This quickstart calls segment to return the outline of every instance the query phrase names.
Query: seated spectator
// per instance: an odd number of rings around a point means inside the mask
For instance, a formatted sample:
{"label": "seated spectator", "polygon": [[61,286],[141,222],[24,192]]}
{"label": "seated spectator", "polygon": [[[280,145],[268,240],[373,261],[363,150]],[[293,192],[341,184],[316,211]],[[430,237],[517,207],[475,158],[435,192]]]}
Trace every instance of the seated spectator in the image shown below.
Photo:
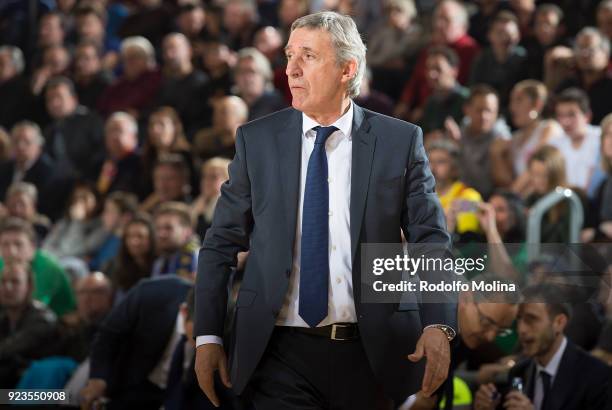
{"label": "seated spectator", "polygon": [[81,179],[93,182],[97,178],[104,156],[104,150],[100,149],[103,143],[103,123],[100,117],[79,103],[73,83],[66,77],[57,77],[50,81],[45,92],[47,111],[53,122],[44,130],[45,142],[45,150],[56,162],[58,166],[57,172],[75,179]]}
{"label": "seated spectator", "polygon": [[125,111],[138,119],[144,116],[153,103],[159,91],[161,76],[156,66],[155,57],[155,51],[149,40],[140,36],[125,38],[121,45],[121,61],[124,73],[110,85],[103,93],[98,102],[98,111],[105,116],[117,111]]}
{"label": "seated spectator", "polygon": [[398,99],[401,89],[396,85],[405,83],[408,77],[409,70],[414,63],[418,52],[423,42],[423,30],[417,22],[417,10],[413,0],[388,0],[384,2],[385,12],[384,21],[375,27],[369,37],[367,55],[367,63],[371,67],[373,88],[387,95],[394,100]]}
{"label": "seated spectator", "polygon": [[115,304],[122,300],[126,293],[130,289],[141,279],[149,277],[152,273],[153,263],[155,259],[155,234],[153,225],[150,217],[146,214],[139,213],[135,215],[124,227],[121,239],[121,243],[118,255],[103,268],[104,273],[111,278],[112,285],[115,292]]}
{"label": "seated spectator", "polygon": [[433,28],[431,42],[420,53],[414,69],[407,84],[403,88],[400,98],[400,102],[396,108],[396,116],[413,121],[422,115],[423,106],[427,98],[432,92],[430,84],[427,80],[427,68],[426,64],[430,48],[445,46],[454,50],[458,57],[457,76],[459,83],[467,84],[472,63],[480,50],[479,45],[467,34],[468,18],[468,13],[463,3],[453,0],[443,0],[437,4],[433,17]]}
{"label": "seated spectator", "polygon": [[136,195],[130,193],[119,191],[115,191],[107,196],[104,202],[104,208],[101,217],[103,230],[106,232],[106,237],[96,251],[92,253],[89,262],[89,268],[94,271],[98,270],[117,256],[119,250],[124,226],[128,223],[137,211],[138,203]]}
{"label": "seated spectator", "polygon": [[427,149],[432,172],[436,181],[436,192],[447,217],[447,227],[449,232],[458,234],[477,233],[480,229],[476,213],[477,203],[482,201],[481,195],[475,190],[467,186],[459,180],[459,150],[455,143],[449,140],[437,140],[427,145]]}
{"label": "seated spectator", "polygon": [[[557,148],[548,145],[542,147],[535,152],[531,157],[528,164],[528,171],[530,184],[528,190],[530,193],[526,200],[527,207],[532,207],[536,202],[547,194],[555,190],[557,186],[567,187],[566,176],[566,163],[561,153]],[[551,209],[545,214],[542,223],[540,241],[544,243],[565,243],[569,242],[569,211],[566,204],[562,202]]]}
{"label": "seated spectator", "polygon": [[114,70],[119,61],[119,56],[120,42],[113,36],[107,36],[105,31],[107,16],[106,11],[102,5],[94,2],[86,2],[88,3],[79,4],[74,13],[76,20],[76,30],[77,36],[80,42],[86,41],[94,45],[101,53],[101,65],[104,70],[109,71]]}
{"label": "seated spectator", "polygon": [[[158,99],[159,106],[170,106],[178,112],[187,134],[191,136],[200,127],[205,125],[205,118],[210,118],[209,106],[205,101],[201,101],[202,96],[207,92],[206,88],[208,81],[207,75],[202,71],[194,67],[192,63],[192,48],[186,36],[179,33],[172,33],[165,36],[162,48],[163,54],[162,81]],[[193,104],[196,100],[199,104]]]}
{"label": "seated spectator", "polygon": [[204,43],[202,58],[202,65],[209,78],[209,82],[205,93],[206,99],[213,99],[229,95],[233,84],[232,75],[232,69],[235,64],[236,55],[227,45],[215,40],[211,40]]}
{"label": "seated spectator", "polygon": [[105,127],[105,136],[106,158],[103,163],[96,185],[98,193],[103,195],[109,192],[118,191],[124,191],[136,193],[141,189],[142,183],[140,177],[141,159],[138,150],[138,126],[136,120],[129,114],[125,112],[115,112],[107,119]]}
{"label": "seated spectator", "polygon": [[495,394],[500,391],[494,384],[481,385],[475,397],[474,408],[480,410],[492,410],[503,401],[504,408],[534,408],[538,409],[563,407],[568,410],[592,410],[605,408],[610,371],[604,363],[594,358],[576,346],[563,334],[571,315],[571,307],[562,301],[559,289],[550,284],[526,288],[523,293],[525,300],[519,307],[518,318],[518,331],[523,353],[527,358],[510,369],[508,383],[516,376],[524,380],[523,391],[509,389],[505,395]]}
{"label": "seated spectator", "polygon": [[563,129],[564,136],[549,143],[559,149],[565,160],[565,164],[571,164],[571,170],[567,169],[566,179],[569,186],[579,188],[586,191],[590,185],[591,179],[598,165],[598,157],[600,150],[600,138],[601,132],[600,128],[589,124],[592,115],[587,95],[582,90],[575,88],[569,88],[560,93],[554,100],[554,107],[556,119]]}
{"label": "seated spectator", "polygon": [[7,216],[19,218],[32,224],[36,233],[37,239],[36,243],[40,245],[48,234],[51,227],[51,221],[45,216],[39,214],[37,210],[38,194],[36,187],[32,184],[25,182],[16,182],[9,187],[6,197]]}
{"label": "seated spectator", "polygon": [[83,362],[89,356],[91,344],[101,323],[110,311],[113,305],[113,290],[109,279],[103,274],[99,272],[94,272],[76,281],[75,290],[77,301],[77,310],[74,315],[60,321],[58,331],[58,338],[54,347],[56,355],[72,357],[77,363]]}
{"label": "seated spectator", "polygon": [[611,42],[612,40],[612,0],[604,0],[599,3],[596,13],[597,27]]}
{"label": "seated spectator", "polygon": [[92,110],[96,109],[98,100],[111,81],[110,74],[103,69],[101,57],[98,47],[95,43],[88,41],[82,41],[75,47],[74,62],[74,71],[73,78],[78,99],[83,105]]}
{"label": "seated spectator", "polygon": [[565,81],[559,87],[559,91],[571,87],[579,87],[586,91],[591,105],[592,113],[592,122],[597,124],[602,120],[604,116],[610,112],[609,97],[612,93],[612,77],[608,71],[610,56],[610,40],[595,28],[589,27],[585,27],[577,34],[574,47],[575,61],[577,70],[576,76]]}
{"label": "seated spectator", "polygon": [[169,274],[175,274],[190,280],[194,280],[197,267],[197,257],[200,244],[199,238],[193,234],[191,217],[188,206],[178,202],[166,202],[159,207],[155,213],[154,220],[157,252],[158,256],[153,265],[152,277]]}
{"label": "seated spectator", "polygon": [[367,66],[360,85],[359,95],[353,101],[358,105],[362,107],[385,115],[392,116],[393,114],[393,102],[387,95],[380,92],[375,89],[372,89],[371,83],[372,79],[372,74]]}
{"label": "seated spectator", "polygon": [[527,60],[525,63],[526,77],[542,81],[544,80],[544,61],[546,53],[553,48],[565,44],[562,37],[563,33],[563,25],[562,25],[564,14],[561,8],[554,4],[546,3],[538,6],[535,12],[533,31],[533,35],[523,39],[523,43],[527,51]]}
{"label": "seated spectator", "polygon": [[525,76],[525,64],[527,56],[525,49],[519,45],[520,35],[517,17],[509,11],[502,11],[495,16],[491,24],[488,35],[490,45],[481,52],[472,65],[469,83],[473,85],[479,83],[488,84],[499,93],[502,110],[504,112],[508,104],[510,92],[513,86]]}
{"label": "seated spectator", "polygon": [[145,196],[149,194],[153,191],[153,170],[155,165],[159,158],[172,154],[177,154],[181,156],[188,167],[192,176],[191,183],[192,187],[196,177],[193,167],[193,162],[191,154],[191,147],[185,136],[182,124],[176,111],[170,107],[165,106],[157,109],[149,116],[147,134],[143,146],[142,162],[141,183],[141,196]]}
{"label": "seated spectator", "polygon": [[0,104],[0,125],[9,129],[19,121],[26,119],[29,115],[31,97],[28,82],[24,75],[25,62],[23,54],[19,48],[8,45],[0,46],[0,101],[10,101],[10,104]]}
{"label": "seated spectator", "polygon": [[[171,276],[157,279],[141,281],[127,296],[125,300],[113,308],[101,325],[92,345],[90,377],[86,386],[81,392],[84,407],[89,409],[93,402],[104,396],[109,398],[116,408],[159,408],[163,402],[168,380],[168,374],[173,352],[185,331],[179,309],[192,285],[180,277]],[[148,340],[143,344],[138,340]]]}
{"label": "seated spectator", "polygon": [[257,10],[257,6],[255,2],[251,0],[228,0],[224,5],[222,12],[222,38],[224,43],[234,50],[238,50],[252,45],[254,33],[257,26],[258,19]]}
{"label": "seated spectator", "polygon": [[56,223],[42,245],[42,249],[59,259],[62,264],[73,258],[89,258],[102,244],[107,234],[102,226],[102,222],[98,216],[99,203],[94,190],[86,184],[76,185],[71,195],[65,216]]}
{"label": "seated spectator", "polygon": [[30,224],[17,218],[7,218],[0,226],[0,272],[6,264],[25,264],[31,267],[34,277],[35,286],[33,296],[37,300],[45,304],[59,317],[74,311],[76,305],[75,298],[70,282],[66,273],[60,266],[55,258],[43,250],[37,249],[35,232]]}
{"label": "seated spectator", "polygon": [[[423,409],[427,408],[436,409],[448,408],[439,404],[442,399],[453,402],[454,391],[452,382],[456,369],[471,360],[482,362],[483,355],[479,348],[483,346],[492,344],[498,337],[510,332],[518,311],[519,292],[489,292],[467,291],[460,293],[457,308],[457,319],[459,328],[458,339],[452,346],[452,357],[447,380],[433,395],[428,398],[419,393],[416,394],[416,401],[412,408]],[[510,282],[494,275],[477,278],[491,284],[497,281],[506,283]]]}
{"label": "seated spectator", "polygon": [[310,8],[309,1],[303,0],[281,0],[279,2],[277,15],[278,19],[278,26],[282,34],[283,41],[287,41],[291,30],[291,26],[294,21],[299,18],[310,13],[309,6]]}
{"label": "seated spectator", "polygon": [[[11,131],[12,159],[3,163],[0,162],[0,200],[4,200],[9,186],[16,182],[27,182],[33,184],[37,189],[41,197],[45,200],[48,189],[51,185],[54,179],[54,172],[55,165],[53,161],[43,150],[44,140],[40,128],[34,123],[27,121],[23,121],[16,124]],[[51,204],[43,204],[43,210],[49,210],[53,208]]]}
{"label": "seated spectator", "polygon": [[200,0],[189,0],[187,1],[183,1],[179,6],[175,21],[178,32],[185,36],[188,42],[195,42],[201,39],[209,38],[211,36],[206,27],[208,17],[204,6]]}
{"label": "seated spectator", "polygon": [[432,93],[426,100],[422,117],[416,119],[423,129],[425,141],[432,138],[440,138],[445,128],[445,123],[450,116],[456,123],[461,122],[463,115],[462,108],[469,95],[469,91],[457,82],[457,77],[459,60],[456,53],[449,48],[431,48],[429,52],[426,63],[426,74]]}
{"label": "seated spectator", "polygon": [[[506,169],[499,171],[516,176],[511,189],[526,197],[529,184],[529,175],[527,171],[528,162],[532,154],[541,147],[549,143],[555,138],[560,138],[562,130],[556,122],[542,119],[542,113],[546,104],[548,93],[544,84],[534,80],[524,80],[515,85],[511,93],[510,108],[512,123],[517,128],[509,142],[501,141],[496,141],[494,149],[497,158],[507,158],[497,162]],[[511,165],[511,168],[506,168]]]}
{"label": "seated spectator", "polygon": [[604,180],[597,189],[587,213],[586,228],[586,232],[583,232],[583,238],[584,242],[597,241],[609,242],[612,238],[612,137],[612,114],[608,114],[601,122],[600,157],[601,167],[605,175]]}
{"label": "seated spectator", "polygon": [[169,201],[176,201],[190,203],[191,199],[190,193],[191,191],[189,169],[187,165],[179,154],[168,154],[160,157],[153,170],[153,192],[141,203],[140,210],[144,212],[154,213],[159,205]]}
{"label": "seated spectator", "polygon": [[193,154],[202,161],[218,156],[230,159],[233,159],[235,152],[235,136],[238,127],[246,122],[248,117],[248,108],[241,98],[234,96],[230,96],[219,99],[214,105],[213,126],[208,129],[201,130],[194,136]]}
{"label": "seated spectator", "polygon": [[31,91],[33,95],[37,96],[42,94],[48,83],[53,77],[67,75],[71,62],[71,56],[68,50],[62,45],[48,46],[43,52],[42,57],[42,65],[36,69],[32,76],[32,87]]}
{"label": "seated spectator", "polygon": [[241,49],[238,53],[236,65],[234,69],[234,76],[236,84],[234,93],[243,99],[248,106],[249,114],[248,120],[253,120],[274,112],[286,107],[285,101],[280,93],[274,89],[272,82],[272,70],[269,62],[263,54],[253,47]]}
{"label": "seated spectator", "polygon": [[503,135],[496,127],[500,120],[498,116],[499,110],[499,99],[495,90],[486,85],[475,85],[470,90],[470,94],[463,108],[465,126],[464,124],[460,129],[457,125],[458,135],[453,137],[459,140],[459,157],[461,180],[478,191],[484,198],[488,198],[496,187],[509,185],[512,181],[510,176],[497,172],[498,166],[493,161],[491,151],[495,141],[499,139],[505,139]]}
{"label": "seated spectator", "polygon": [[498,13],[504,10],[512,10],[507,2],[500,2],[496,0],[477,0],[477,7],[473,14],[470,15],[469,26],[469,35],[475,39],[477,43],[483,46],[488,46],[489,44],[488,34],[490,29],[491,23]]}
{"label": "seated spectator", "polygon": [[216,157],[208,160],[201,166],[200,194],[194,201],[191,206],[191,218],[196,224],[196,233],[200,238],[204,238],[206,231],[211,225],[217,200],[220,195],[221,185],[229,179],[228,167],[230,162],[228,159]]}
{"label": "seated spectator", "polygon": [[22,373],[33,359],[41,358],[50,353],[48,346],[56,337],[56,315],[40,302],[33,300],[35,284],[32,273],[27,265],[17,264],[6,264],[0,272],[0,385],[6,388],[15,388]]}
{"label": "seated spectator", "polygon": [[272,66],[273,70],[280,69],[284,70],[285,60],[283,52],[284,45],[283,38],[280,32],[276,27],[270,26],[264,26],[258,30],[255,34],[254,42],[253,46],[266,57]]}

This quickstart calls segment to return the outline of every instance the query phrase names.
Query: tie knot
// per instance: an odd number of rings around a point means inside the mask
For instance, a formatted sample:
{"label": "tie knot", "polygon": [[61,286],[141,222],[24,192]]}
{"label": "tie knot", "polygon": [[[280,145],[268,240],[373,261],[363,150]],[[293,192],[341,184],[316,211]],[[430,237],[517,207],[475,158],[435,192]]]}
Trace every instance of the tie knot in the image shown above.
{"label": "tie knot", "polygon": [[337,130],[338,130],[338,128],[334,126],[322,127],[323,126],[318,126],[313,128],[313,129],[316,133],[316,137],[315,144],[324,144],[331,134]]}

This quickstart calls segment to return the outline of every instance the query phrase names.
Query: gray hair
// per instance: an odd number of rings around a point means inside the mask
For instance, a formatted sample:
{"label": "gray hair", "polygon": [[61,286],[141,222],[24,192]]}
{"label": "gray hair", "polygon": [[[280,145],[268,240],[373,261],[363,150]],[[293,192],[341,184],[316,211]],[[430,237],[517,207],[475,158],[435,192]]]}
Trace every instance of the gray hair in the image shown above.
{"label": "gray hair", "polygon": [[127,123],[130,129],[133,134],[138,134],[138,126],[137,122],[134,117],[130,114],[126,112],[121,111],[117,111],[110,115],[106,122],[106,125],[114,121],[123,121]]}
{"label": "gray hair", "polygon": [[291,32],[299,28],[319,29],[327,31],[331,35],[332,44],[336,52],[336,57],[338,64],[343,64],[351,60],[356,60],[357,64],[357,70],[355,76],[349,81],[348,86],[347,93],[350,98],[354,98],[358,96],[360,91],[360,87],[364,74],[366,66],[366,47],[359,33],[356,25],[352,18],[335,12],[327,11],[323,11],[298,18],[291,26]]}
{"label": "gray hair", "polygon": [[28,197],[32,200],[32,203],[36,204],[38,197],[38,191],[35,185],[27,182],[20,181],[12,184],[8,188],[6,196],[7,198],[13,195],[18,194],[22,194]]}
{"label": "gray hair", "polygon": [[120,48],[121,55],[123,54],[129,49],[137,49],[143,53],[147,57],[149,64],[154,65],[155,63],[155,50],[150,41],[146,38],[142,36],[134,36],[125,38],[121,43]]}
{"label": "gray hair", "polygon": [[14,136],[17,131],[22,128],[29,128],[34,132],[35,136],[35,142],[40,146],[44,145],[45,140],[42,134],[41,128],[34,122],[27,120],[22,120],[15,124],[11,129],[11,136],[14,140]]}
{"label": "gray hair", "polygon": [[[237,58],[238,62],[245,59],[252,59],[256,66],[258,71],[264,78],[268,85],[272,82],[273,73],[270,62],[260,51],[253,47],[248,47],[242,49],[238,51]],[[236,68],[237,70],[238,65],[237,63]]]}
{"label": "gray hair", "polygon": [[600,39],[600,47],[609,57],[610,53],[610,41],[601,31],[594,27],[585,27],[579,31],[576,36],[576,42],[579,37],[586,36],[594,36]]}
{"label": "gray hair", "polygon": [[11,58],[11,61],[14,67],[17,74],[21,74],[23,71],[25,66],[25,62],[24,57],[22,52],[19,48],[14,46],[5,45],[0,47],[0,54],[5,52],[9,54]]}
{"label": "gray hair", "polygon": [[469,26],[469,17],[468,12],[464,4],[457,0],[442,0],[437,6],[434,13],[445,4],[452,4],[456,6],[458,12],[455,16],[463,26],[467,29]]}

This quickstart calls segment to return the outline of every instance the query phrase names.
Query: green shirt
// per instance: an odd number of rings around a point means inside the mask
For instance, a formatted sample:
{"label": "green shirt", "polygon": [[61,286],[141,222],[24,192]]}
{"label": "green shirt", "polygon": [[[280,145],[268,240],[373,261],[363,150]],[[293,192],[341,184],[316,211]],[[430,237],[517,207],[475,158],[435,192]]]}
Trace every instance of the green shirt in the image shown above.
{"label": "green shirt", "polygon": [[[37,250],[32,261],[31,266],[34,278],[34,292],[33,297],[45,304],[60,317],[75,310],[76,308],[76,299],[68,275],[53,257],[44,251]],[[0,273],[4,266],[4,261],[0,257]]]}

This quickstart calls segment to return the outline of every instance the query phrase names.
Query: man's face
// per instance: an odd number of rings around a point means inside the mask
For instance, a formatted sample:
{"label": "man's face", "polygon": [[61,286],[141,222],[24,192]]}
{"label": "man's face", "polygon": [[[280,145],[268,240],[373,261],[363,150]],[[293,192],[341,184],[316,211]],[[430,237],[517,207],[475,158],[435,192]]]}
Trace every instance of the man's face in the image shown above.
{"label": "man's face", "polygon": [[122,51],[121,57],[123,64],[124,69],[124,73],[127,78],[132,80],[137,78],[144,73],[149,69],[149,63],[147,55],[140,49],[136,47],[131,47]]}
{"label": "man's face", "polygon": [[433,37],[436,43],[441,45],[454,43],[458,38],[465,34],[466,28],[459,17],[460,10],[458,10],[458,6],[456,3],[448,2],[444,2],[434,11],[433,24],[434,32]]}
{"label": "man's face", "polygon": [[41,18],[39,28],[39,45],[44,47],[45,46],[62,44],[64,39],[64,32],[62,28],[59,16],[55,15],[49,15]]}
{"label": "man's face", "polygon": [[105,133],[105,143],[108,154],[113,158],[122,158],[125,154],[133,151],[137,145],[137,137],[126,120],[114,118],[116,119],[110,119],[106,126]]}
{"label": "man's face", "polygon": [[443,90],[452,88],[455,85],[458,72],[456,68],[452,67],[444,56],[440,55],[430,55],[426,60],[426,77],[429,84],[434,90]]}
{"label": "man's face", "polygon": [[452,159],[450,154],[446,151],[442,149],[433,149],[428,152],[428,154],[431,170],[437,182],[442,183],[448,182],[452,178],[453,168]]}
{"label": "man's face", "polygon": [[489,34],[489,39],[492,45],[496,49],[501,49],[506,50],[518,44],[520,37],[519,29],[516,23],[511,21],[506,22],[496,22],[491,26]]}
{"label": "man's face", "polygon": [[524,354],[530,357],[535,357],[545,355],[552,347],[559,330],[551,318],[544,303],[525,303],[520,305],[518,316],[517,327],[519,339]]}
{"label": "man's face", "polygon": [[25,233],[13,231],[7,231],[0,235],[0,255],[6,263],[29,264],[34,256],[35,246]]}
{"label": "man's face", "polygon": [[12,61],[10,53],[7,51],[2,51],[0,54],[0,83],[6,82],[14,77],[17,73],[14,65]]}
{"label": "man's face", "polygon": [[258,69],[254,59],[250,58],[242,58],[237,64],[235,75],[236,84],[239,90],[241,95],[256,96],[261,96],[264,92],[266,81],[264,77]]}
{"label": "man's face", "polygon": [[111,286],[105,278],[101,277],[96,275],[91,275],[82,279],[78,282],[76,287],[77,303],[77,309],[80,317],[90,323],[95,323],[102,319],[109,312],[112,307],[112,293]]}
{"label": "man's face", "polygon": [[314,30],[300,27],[292,32],[285,50],[288,61],[286,71],[292,95],[292,106],[296,109],[314,117],[320,114],[324,114],[335,111],[345,96],[348,81],[355,75],[356,63],[347,63],[343,67],[338,64],[329,33],[323,30]]}
{"label": "man's face", "polygon": [[172,68],[176,68],[180,67],[191,60],[191,48],[183,36],[171,35],[166,38],[163,43],[163,56],[164,62]]}
{"label": "man's face", "polygon": [[191,228],[182,225],[178,216],[171,214],[160,214],[155,220],[155,228],[158,251],[163,254],[167,254],[175,252],[184,246],[189,240],[191,236]]}
{"label": "man's face", "polygon": [[482,344],[494,341],[497,335],[510,328],[516,316],[518,309],[517,305],[502,303],[476,303],[473,301],[463,301],[459,305],[459,323],[461,336],[466,346],[472,349],[476,348]]}
{"label": "man's face", "polygon": [[586,34],[577,37],[574,49],[576,56],[576,61],[579,69],[585,71],[599,71],[603,70],[607,67],[609,56],[602,48],[601,41],[597,35],[590,34]]}
{"label": "man's face", "polygon": [[104,38],[105,30],[104,25],[101,19],[93,13],[83,15],[77,18],[76,24],[78,33],[81,39],[96,41]]}
{"label": "man's face", "polygon": [[96,74],[101,68],[101,62],[99,57],[94,47],[89,45],[85,45],[77,48],[75,54],[75,70],[78,75],[86,76],[90,76]]}
{"label": "man's face", "polygon": [[597,26],[600,31],[606,36],[612,40],[612,9],[608,8],[602,8],[598,11],[597,16]]}
{"label": "man's face", "polygon": [[553,44],[557,37],[558,29],[560,21],[559,20],[559,16],[553,12],[541,12],[537,13],[536,12],[534,30],[535,36],[540,44],[547,46]]}
{"label": "man's face", "polygon": [[181,32],[186,35],[191,37],[197,35],[202,30],[205,25],[206,17],[204,9],[200,7],[196,7],[191,10],[181,12],[177,18],[177,24]]}
{"label": "man's face", "polygon": [[470,128],[475,131],[484,133],[490,131],[493,127],[498,116],[498,98],[493,94],[488,94],[484,95],[479,95],[472,98],[466,106],[465,112],[470,120]]}
{"label": "man's face", "polygon": [[180,199],[182,197],[185,184],[186,183],[185,179],[178,170],[171,166],[167,165],[160,165],[155,168],[153,178],[155,193],[164,201],[168,201]]}
{"label": "man's face", "polygon": [[41,150],[41,146],[35,131],[33,128],[26,126],[16,128],[12,136],[12,141],[13,153],[17,162],[22,164],[31,161],[35,161],[40,156]]}
{"label": "man's face", "polygon": [[16,308],[22,306],[27,303],[31,292],[31,287],[28,281],[28,272],[22,265],[16,265],[6,265],[0,276],[0,302],[3,307],[8,308]]}
{"label": "man's face", "polygon": [[35,217],[36,213],[36,208],[34,202],[30,196],[20,192],[16,192],[7,197],[6,203],[9,214],[14,217],[20,218],[27,221],[31,221]]}
{"label": "man's face", "polygon": [[67,86],[61,84],[47,90],[46,95],[46,103],[49,114],[53,119],[62,119],[67,117],[73,113],[77,105],[76,97],[71,94]]}
{"label": "man's face", "polygon": [[556,118],[567,135],[573,138],[583,136],[589,121],[589,114],[582,112],[578,104],[571,102],[563,102],[557,104],[555,108]]}

